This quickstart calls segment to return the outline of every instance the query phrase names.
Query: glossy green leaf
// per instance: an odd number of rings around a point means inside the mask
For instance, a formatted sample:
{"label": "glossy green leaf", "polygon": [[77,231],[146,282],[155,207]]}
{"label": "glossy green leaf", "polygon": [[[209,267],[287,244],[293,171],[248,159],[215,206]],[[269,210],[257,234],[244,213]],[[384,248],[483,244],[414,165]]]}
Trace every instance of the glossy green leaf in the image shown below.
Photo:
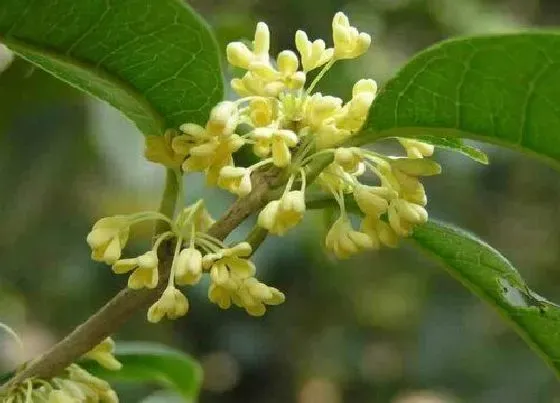
{"label": "glossy green leaf", "polygon": [[489,162],[488,156],[478,148],[471,146],[467,144],[460,138],[445,137],[427,136],[418,136],[417,139],[429,144],[442,148],[457,152],[466,156],[480,163],[484,164],[488,164]]}
{"label": "glossy green leaf", "polygon": [[53,1],[33,0],[1,0],[0,5],[0,40],[17,54],[70,84],[113,105],[131,119],[145,135],[160,135],[166,128],[175,127],[185,122],[203,123],[212,105],[221,99],[223,90],[217,45],[207,25],[181,0],[57,0]]}
{"label": "glossy green leaf", "polygon": [[560,158],[560,33],[548,32],[529,33],[475,37],[451,40],[434,46],[419,54],[388,82],[373,104],[363,132],[354,139],[354,144],[365,144],[384,137],[414,137],[424,135],[442,137],[463,137],[498,144],[535,154],[558,164]]}
{"label": "glossy green leaf", "polygon": [[422,248],[444,264],[448,272],[475,294],[496,308],[505,318],[509,320],[524,340],[560,375],[560,311],[559,307],[530,290],[520,275],[510,262],[497,251],[471,234],[447,224],[435,221],[431,221],[415,230],[412,239]]}
{"label": "glossy green leaf", "polygon": [[173,390],[186,399],[195,400],[199,392],[203,378],[201,366],[191,357],[181,352],[159,344],[134,342],[117,343],[115,356],[124,365],[120,371],[110,371],[103,368],[91,361],[84,361],[80,364],[95,375],[111,382],[116,381],[130,381],[148,383],[156,383]]}

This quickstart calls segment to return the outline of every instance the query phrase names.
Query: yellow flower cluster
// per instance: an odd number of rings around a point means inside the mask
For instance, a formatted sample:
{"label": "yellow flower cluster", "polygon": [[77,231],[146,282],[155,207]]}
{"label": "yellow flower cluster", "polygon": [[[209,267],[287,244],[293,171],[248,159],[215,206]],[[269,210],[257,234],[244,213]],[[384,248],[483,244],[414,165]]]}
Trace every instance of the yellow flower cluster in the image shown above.
{"label": "yellow flower cluster", "polygon": [[[77,402],[119,403],[118,396],[107,382],[92,375],[77,364],[71,364],[62,374],[48,381],[32,379],[26,381],[6,397],[5,403],[29,402],[46,403],[73,403]],[[83,358],[97,361],[103,367],[110,370],[119,370],[122,366],[113,355],[114,342],[108,338],[92,350],[84,355]]]}
{"label": "yellow flower cluster", "polygon": [[[382,245],[396,248],[399,238],[410,236],[415,225],[425,223],[428,217],[425,207],[427,199],[423,185],[419,182],[419,177],[438,174],[442,171],[438,163],[422,157],[431,155],[434,147],[411,139],[406,145],[409,155],[421,149],[424,153],[417,158],[389,157],[370,151],[357,148],[337,148],[334,152],[334,160],[318,177],[318,184],[332,194],[340,206],[340,216],[331,227],[326,238],[326,247],[339,258],[346,258],[364,249],[377,249]],[[350,196],[363,216],[360,231],[356,231],[352,226],[346,210],[346,199]],[[359,179],[368,173],[378,178],[379,184],[375,186],[360,183]]]}
{"label": "yellow flower cluster", "polygon": [[[281,197],[265,206],[258,216],[258,224],[272,234],[282,235],[302,221],[306,208],[305,197],[307,166],[319,155],[332,155],[334,160],[319,176],[318,184],[337,200],[341,208],[340,218],[333,224],[326,238],[326,247],[340,258],[345,258],[361,250],[377,248],[382,244],[395,247],[400,237],[408,236],[415,225],[426,221],[426,195],[418,177],[440,173],[439,164],[423,158],[432,155],[434,146],[410,139],[398,139],[407,152],[407,158],[396,158],[357,148],[347,148],[340,146],[362,128],[377,92],[377,83],[370,79],[361,79],[353,86],[351,99],[345,103],[342,99],[312,91],[317,83],[337,60],[355,58],[366,52],[371,42],[370,36],[357,30],[343,13],[337,13],[332,21],[333,48],[327,48],[323,40],[310,41],[306,32],[296,31],[295,46],[300,56],[289,50],[281,51],[274,60],[269,56],[270,36],[267,24],[258,23],[251,47],[239,42],[230,43],[227,48],[227,57],[230,64],[247,71],[242,78],[234,78],[231,82],[232,89],[242,98],[235,102],[223,102],[217,105],[212,112],[206,128],[183,125],[183,135],[174,138],[173,144],[194,144],[202,138],[197,134],[210,132],[210,127],[218,127],[220,131],[205,139],[205,143],[234,136],[236,125],[243,124],[252,128],[242,137],[236,136],[235,141],[253,145],[254,154],[262,160],[249,167],[233,166],[231,155],[226,158],[218,158],[220,167],[217,180],[214,176],[218,170],[208,158],[206,168],[209,181],[241,197],[251,193],[251,172],[267,164],[286,169],[290,175]],[[350,194],[364,216],[360,232],[353,229],[343,201]],[[360,177],[366,177],[370,173],[379,180],[379,186],[370,186],[359,182]],[[189,164],[188,147],[174,147],[175,152],[183,152],[186,158],[183,169],[189,171]],[[312,70],[323,67],[307,87],[306,77]],[[298,178],[300,185],[298,190],[291,189]]]}
{"label": "yellow flower cluster", "polygon": [[[295,33],[295,52],[285,49],[272,58],[270,54],[270,33],[266,23],[258,22],[252,43],[232,42],[227,47],[227,59],[230,64],[245,71],[242,77],[231,79],[231,87],[241,97],[237,101],[221,101],[212,109],[205,126],[186,122],[176,131],[170,128],[163,137],[147,137],[146,158],[161,163],[179,173],[204,172],[208,184],[215,185],[243,198],[252,192],[252,174],[268,165],[281,169],[287,179],[280,197],[269,202],[258,214],[258,225],[272,234],[283,235],[301,222],[306,211],[306,189],[316,177],[320,188],[332,195],[340,207],[340,215],[328,232],[324,245],[339,258],[346,258],[362,250],[378,248],[382,245],[396,247],[399,238],[409,236],[415,225],[427,221],[426,196],[420,177],[440,173],[440,165],[428,159],[434,151],[433,146],[413,139],[397,139],[406,151],[407,157],[388,156],[369,150],[344,146],[345,142],[361,130],[377,92],[377,83],[369,78],[355,82],[349,101],[314,91],[316,85],[337,61],[357,58],[367,51],[371,43],[370,36],[353,27],[346,16],[339,11],[332,20],[332,48],[321,39],[311,40],[303,30]],[[111,265],[115,273],[130,273],[128,284],[130,288],[156,288],[159,280],[157,251],[162,241],[174,239],[176,247],[169,280],[159,299],[148,311],[148,321],[157,322],[166,316],[171,319],[185,315],[189,308],[188,299],[176,286],[196,285],[206,273],[210,279],[209,300],[224,309],[233,304],[256,316],[264,314],[267,306],[282,303],[285,295],[255,279],[255,267],[248,258],[253,250],[247,242],[228,247],[206,233],[212,221],[201,200],[183,210],[177,217],[162,217],[149,213],[105,218],[96,223],[88,237],[94,259]],[[172,229],[158,237],[151,250],[135,258],[120,259],[121,251],[127,241],[130,224],[147,219],[165,219]],[[249,166],[236,166],[233,155],[244,146],[251,146],[258,162]],[[318,157],[329,158],[331,162],[318,174],[314,171]],[[362,216],[361,228],[355,230],[349,217],[350,213]],[[368,183],[373,176],[375,185]]]}
{"label": "yellow flower cluster", "polygon": [[[189,309],[188,299],[177,286],[197,285],[206,273],[210,279],[210,285],[208,293],[209,300],[223,309],[229,308],[232,304],[245,309],[252,316],[262,316],[266,310],[265,305],[276,305],[282,303],[285,298],[281,292],[258,281],[255,277],[256,270],[254,265],[249,259],[252,249],[249,243],[243,242],[228,248],[221,242],[206,233],[214,221],[204,206],[203,200],[187,207],[173,220],[156,213],[146,212],[128,216],[119,216],[103,218],[94,225],[88,237],[94,259],[112,264],[112,270],[117,274],[131,273],[128,278],[128,287],[134,289],[155,288],[159,285],[158,250],[163,241],[175,239],[175,251],[171,266],[171,273],[160,297],[149,309],[147,315],[148,321],[155,323],[164,318],[175,319],[185,315]],[[151,249],[138,257],[118,259],[127,239],[122,234],[128,234],[130,226],[136,222],[155,219],[165,220],[170,226],[170,230],[158,236]],[[108,366],[117,366],[106,354],[110,346],[101,346],[86,355]],[[108,244],[114,249],[107,258]]]}

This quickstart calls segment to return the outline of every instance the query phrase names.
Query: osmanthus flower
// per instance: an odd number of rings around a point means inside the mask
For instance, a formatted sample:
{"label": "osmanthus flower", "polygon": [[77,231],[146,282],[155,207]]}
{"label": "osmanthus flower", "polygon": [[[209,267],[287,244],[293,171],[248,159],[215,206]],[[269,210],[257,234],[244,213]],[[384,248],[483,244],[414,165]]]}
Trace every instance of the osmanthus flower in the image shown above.
{"label": "osmanthus flower", "polygon": [[223,309],[227,309],[234,305],[245,309],[251,316],[262,316],[266,310],[266,305],[277,305],[283,302],[285,298],[283,293],[258,281],[255,277],[256,267],[248,258],[252,252],[251,246],[246,242],[242,242],[232,247],[219,249],[204,256],[202,260],[202,266],[209,274],[211,284],[208,291],[209,300]]}
{"label": "osmanthus flower", "polygon": [[426,223],[429,216],[423,206],[409,202],[403,199],[394,199],[391,203],[388,209],[388,217],[389,223],[394,231],[399,235],[404,237],[409,236],[415,225]]}
{"label": "osmanthus flower", "polygon": [[428,144],[414,139],[401,138],[397,141],[404,147],[408,158],[421,158],[428,157],[432,156],[434,151],[434,147],[432,144]]}
{"label": "osmanthus flower", "polygon": [[397,248],[399,241],[399,236],[388,223],[384,221],[379,217],[370,215],[371,216],[366,215],[362,220],[360,228],[360,231],[368,235],[372,241],[374,249],[378,249],[382,245],[392,248]]}
{"label": "osmanthus flower", "polygon": [[306,80],[306,76],[304,72],[298,71],[299,63],[296,53],[286,50],[279,53],[276,62],[277,70],[267,61],[266,62],[258,61],[254,62],[249,65],[249,70],[256,75],[265,81],[270,82],[277,82],[282,84],[283,88],[294,90],[298,90],[302,88]]}
{"label": "osmanthus flower", "polygon": [[217,185],[222,188],[240,196],[245,196],[250,193],[252,189],[251,176],[252,172],[263,166],[273,163],[278,166],[278,161],[275,160],[275,156],[279,159],[278,155],[273,154],[272,158],[265,159],[256,163],[249,167],[236,167],[232,165],[228,165],[221,168],[217,181]]}
{"label": "osmanthus flower", "polygon": [[[206,124],[186,122],[177,128],[171,128],[161,137],[148,136],[146,140],[146,157],[176,171],[182,184],[182,175],[200,171],[205,175],[207,184],[216,186],[247,200],[251,200],[257,174],[272,175],[279,181],[264,198],[271,197],[258,213],[257,225],[272,235],[282,236],[301,223],[308,208],[307,187],[312,186],[339,205],[340,215],[328,230],[323,244],[339,258],[347,258],[357,253],[386,246],[396,247],[400,239],[410,235],[415,226],[427,220],[427,196],[420,178],[441,173],[441,167],[429,158],[434,152],[433,146],[416,139],[397,139],[406,152],[406,157],[393,156],[363,148],[347,146],[365,123],[377,93],[377,83],[368,77],[353,84],[350,100],[315,91],[317,84],[335,63],[359,57],[367,51],[371,43],[371,37],[355,28],[344,13],[336,13],[332,22],[332,46],[321,39],[310,40],[304,31],[298,30],[294,37],[296,51],[282,50],[276,55],[270,55],[270,32],[266,23],[258,22],[252,43],[232,42],[227,47],[227,59],[230,64],[243,70],[242,75],[231,80],[231,88],[242,98],[218,102],[211,110]],[[93,258],[111,264],[115,273],[131,273],[128,282],[130,288],[156,288],[161,278],[158,253],[162,244],[174,249],[167,283],[158,300],[148,309],[148,321],[157,322],[166,317],[174,319],[186,314],[189,308],[186,287],[209,283],[208,299],[222,309],[237,306],[254,316],[264,315],[267,306],[281,304],[286,299],[282,292],[259,281],[256,267],[250,259],[254,249],[246,242],[229,245],[207,233],[214,220],[200,200],[188,206],[179,206],[173,217],[162,217],[150,212],[104,218],[95,224],[88,238]],[[154,219],[167,221],[169,230],[157,236],[151,249],[136,257],[120,258],[128,238],[130,226],[137,222]],[[244,146],[253,152],[257,161],[250,166],[234,155]],[[362,221],[359,228],[353,227],[356,221]]]}
{"label": "osmanthus flower", "polygon": [[188,172],[205,172],[208,184],[216,184],[221,169],[226,166],[233,164],[233,154],[241,148],[245,143],[244,139],[234,133],[230,135],[222,137],[211,137],[206,141],[192,147],[189,152],[189,155],[182,164],[183,171]]}
{"label": "osmanthus flower", "polygon": [[334,49],[332,48],[327,49],[324,41],[320,39],[311,42],[308,38],[307,34],[303,30],[298,30],[295,35],[295,44],[297,49],[300,54],[302,63],[303,70],[306,72],[310,71],[322,66],[333,59]]}
{"label": "osmanthus flower", "polygon": [[102,342],[87,353],[82,356],[82,358],[87,359],[93,360],[97,362],[106,369],[116,371],[122,369],[122,364],[116,359],[114,355],[115,345],[114,341],[109,337]]}
{"label": "osmanthus flower", "polygon": [[291,190],[292,184],[296,176],[291,177],[281,198],[270,202],[263,208],[258,217],[258,224],[273,234],[279,235],[283,235],[290,229],[296,226],[302,220],[306,210],[305,199],[305,190],[306,184],[305,177],[305,173],[302,169],[301,176],[301,186],[300,190]]}
{"label": "osmanthus flower", "polygon": [[334,15],[332,24],[334,48],[334,57],[338,59],[353,59],[365,53],[371,44],[371,38],[369,34],[365,33],[361,33],[354,27],[350,25],[348,17],[340,11]]}
{"label": "osmanthus flower", "polygon": [[169,286],[164,291],[160,298],[149,308],[147,317],[150,322],[155,323],[159,322],[165,315],[170,319],[175,319],[186,314],[189,308],[188,300],[182,292],[173,286]]}
{"label": "osmanthus flower", "polygon": [[285,167],[291,163],[291,153],[290,149],[295,147],[298,144],[299,140],[298,136],[291,130],[287,129],[280,129],[269,127],[263,127],[261,128],[257,128],[250,134],[251,138],[254,142],[254,153],[260,157],[266,157],[272,154],[272,161],[276,167]]}
{"label": "osmanthus flower", "polygon": [[243,42],[233,42],[228,44],[227,49],[227,60],[233,66],[248,70],[251,63],[258,62],[269,62],[270,34],[268,27],[265,23],[259,22],[256,27],[251,51]]}
{"label": "osmanthus flower", "polygon": [[219,187],[241,196],[249,194],[252,188],[251,181],[251,170],[244,167],[223,166],[220,171],[217,183]]}
{"label": "osmanthus flower", "polygon": [[136,289],[147,288],[152,289],[156,287],[158,282],[158,260],[156,251],[150,250],[144,254],[135,258],[121,259],[113,264],[112,269],[116,274],[121,274],[133,271],[133,273],[129,276],[128,283],[129,288]]}
{"label": "osmanthus flower", "polygon": [[[50,380],[33,378],[26,380],[22,385],[9,392],[2,402],[9,403],[29,402],[60,403],[93,402],[106,403],[118,403],[119,401],[117,394],[111,387],[108,382],[96,377],[77,364],[72,364]],[[114,363],[109,370],[116,370]]]}
{"label": "osmanthus flower", "polygon": [[334,253],[336,257],[342,259],[347,258],[356,253],[368,249],[372,249],[376,246],[370,236],[366,233],[354,230],[350,221],[346,214],[342,214],[334,223],[331,227],[326,237],[325,242],[326,247]]}
{"label": "osmanthus flower", "polygon": [[179,285],[194,285],[198,283],[202,277],[203,272],[202,269],[202,253],[197,249],[193,247],[182,249],[179,254],[174,275],[176,284]]}
{"label": "osmanthus flower", "polygon": [[127,242],[129,234],[130,221],[124,216],[116,216],[99,219],[95,224],[87,237],[87,241],[92,250],[92,260],[101,261],[107,264],[112,264],[120,258],[122,250],[125,246]]}
{"label": "osmanthus flower", "polygon": [[251,99],[248,106],[249,110],[245,119],[248,124],[256,128],[261,127],[266,127],[272,124],[277,119],[278,113],[278,105],[275,100],[268,98],[264,98],[256,97],[258,98]]}
{"label": "osmanthus flower", "polygon": [[361,79],[353,86],[352,95],[352,99],[346,104],[344,106],[337,117],[336,125],[342,129],[345,129],[351,132],[357,132],[363,125],[367,116],[370,107],[375,99],[377,92],[377,84],[374,80],[368,79]]}

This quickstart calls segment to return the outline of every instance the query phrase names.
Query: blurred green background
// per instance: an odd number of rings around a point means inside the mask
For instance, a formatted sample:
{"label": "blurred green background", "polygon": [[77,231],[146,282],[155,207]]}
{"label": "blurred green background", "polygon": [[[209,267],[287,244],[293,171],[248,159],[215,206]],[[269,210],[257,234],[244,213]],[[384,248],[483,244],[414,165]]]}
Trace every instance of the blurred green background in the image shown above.
{"label": "blurred green background", "polygon": [[[253,318],[238,310],[221,311],[207,301],[204,286],[188,290],[192,310],[186,317],[169,324],[149,325],[142,312],[117,335],[116,339],[162,341],[192,354],[206,369],[201,402],[330,403],[433,403],[560,402],[560,386],[548,369],[492,309],[476,299],[425,256],[406,243],[399,249],[368,253],[344,262],[335,261],[322,249],[322,214],[308,214],[305,225],[282,239],[269,238],[255,256],[260,278],[287,293],[287,303],[271,309],[264,318]],[[108,267],[90,261],[85,237],[92,223],[101,216],[157,208],[164,169],[142,160],[143,140],[134,127],[108,106],[86,97],[18,59],[0,78],[0,320],[12,326],[26,342],[25,356],[0,334],[0,367],[5,370],[41,351],[73,328],[125,285],[126,279],[112,275]],[[256,21],[267,21],[272,32],[274,52],[293,47],[293,35],[298,28],[330,42],[330,26],[333,13],[343,10],[354,24],[374,37],[372,49],[358,61],[339,63],[319,86],[321,91],[348,98],[354,80],[371,77],[383,83],[416,52],[440,40],[459,35],[515,31],[529,27],[560,25],[559,0],[334,0],[192,0],[190,4],[210,22],[223,49],[230,40],[251,39]],[[553,301],[560,302],[560,207],[560,175],[542,163],[516,153],[481,145],[490,154],[491,165],[485,168],[460,156],[438,151],[437,158],[444,166],[444,175],[426,180],[430,214],[475,232],[511,259],[534,289]],[[223,192],[205,188],[199,177],[188,177],[187,198],[206,197],[211,211],[218,215],[232,199]],[[156,390],[151,385],[118,385],[122,402],[135,402]],[[149,243],[150,227],[139,228],[128,249],[131,255],[142,252]]]}

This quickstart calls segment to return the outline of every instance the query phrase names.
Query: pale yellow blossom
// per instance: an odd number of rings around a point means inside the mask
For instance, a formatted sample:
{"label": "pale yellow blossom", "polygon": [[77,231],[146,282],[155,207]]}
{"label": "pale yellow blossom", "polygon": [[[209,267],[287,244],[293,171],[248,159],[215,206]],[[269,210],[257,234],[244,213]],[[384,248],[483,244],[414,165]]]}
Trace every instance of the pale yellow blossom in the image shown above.
{"label": "pale yellow blossom", "polygon": [[325,244],[328,250],[332,251],[337,258],[344,259],[349,257],[354,254],[367,249],[373,249],[375,245],[370,237],[364,233],[353,229],[348,217],[344,213],[331,227],[326,237]]}
{"label": "pale yellow blossom", "polygon": [[369,34],[365,33],[361,33],[354,27],[350,25],[348,18],[344,13],[340,12],[335,14],[332,22],[334,49],[334,57],[337,59],[353,59],[365,53],[371,44],[371,38]]}
{"label": "pale yellow blossom", "polygon": [[364,79],[359,81],[354,85],[352,93],[352,98],[341,110],[336,119],[336,125],[340,128],[355,132],[361,129],[367,118],[371,106],[375,98],[377,90],[377,85],[375,81],[370,79]]}
{"label": "pale yellow blossom", "polygon": [[399,237],[396,232],[392,229],[390,225],[383,221],[378,216],[367,216],[362,220],[360,230],[371,238],[375,248],[379,248],[380,244],[393,248],[397,247],[399,241]]}
{"label": "pale yellow blossom", "polygon": [[115,262],[112,267],[113,271],[118,274],[122,274],[134,270],[128,280],[128,288],[135,289],[147,288],[152,289],[156,287],[158,282],[158,260],[156,251],[151,250],[142,255],[135,258],[122,259]]}
{"label": "pale yellow blossom", "polygon": [[396,196],[396,192],[388,188],[380,186],[370,186],[359,184],[354,187],[353,194],[354,199],[362,212],[366,215],[374,216],[378,217],[382,214],[386,213],[389,205],[389,201]]}
{"label": "pale yellow blossom", "polygon": [[92,260],[101,261],[111,265],[119,259],[128,239],[130,223],[126,216],[114,216],[103,218],[96,222],[87,237],[87,242],[92,250]]}
{"label": "pale yellow blossom", "polygon": [[409,202],[403,199],[397,199],[392,201],[388,209],[388,217],[391,228],[399,235],[403,237],[406,237],[410,235],[415,225],[427,223],[428,215],[425,209],[420,205]]}
{"label": "pale yellow blossom", "polygon": [[257,25],[252,45],[253,49],[251,51],[243,42],[233,42],[227,45],[227,58],[229,63],[237,67],[248,70],[251,63],[257,61],[269,62],[270,34],[267,24],[263,22],[259,22]]}
{"label": "pale yellow blossom", "polygon": [[255,142],[254,146],[254,150],[256,154],[262,157],[266,157],[272,153],[272,163],[278,167],[285,167],[291,162],[291,154],[290,149],[294,147],[298,144],[299,140],[298,136],[293,131],[285,129],[261,128],[256,128],[252,134],[252,138]]}
{"label": "pale yellow blossom", "polygon": [[298,30],[295,35],[295,41],[296,47],[301,57],[303,69],[306,73],[307,72],[322,66],[333,58],[334,52],[334,48],[326,49],[325,41],[319,39],[312,42],[309,40],[307,35],[304,31]]}
{"label": "pale yellow blossom", "polygon": [[190,155],[181,166],[185,172],[200,171],[205,171],[208,184],[216,184],[221,168],[225,166],[233,164],[233,153],[239,150],[245,142],[240,136],[233,134],[226,137],[216,137],[212,138],[207,142],[191,148]]}
{"label": "pale yellow blossom", "polygon": [[277,108],[276,104],[273,100],[266,98],[257,98],[251,100],[249,104],[249,110],[248,115],[253,126],[256,127],[265,127],[273,123],[277,116]]}
{"label": "pale yellow blossom", "polygon": [[100,365],[107,369],[116,371],[122,368],[122,364],[116,359],[114,355],[115,345],[114,341],[108,336],[104,341],[99,344],[87,353],[83,355],[83,358],[97,361]]}
{"label": "pale yellow blossom", "polygon": [[250,193],[252,188],[251,181],[251,170],[243,167],[226,166],[221,168],[218,180],[217,185],[222,188],[240,196],[244,196]]}
{"label": "pale yellow blossom", "polygon": [[166,316],[170,319],[175,319],[185,315],[190,307],[187,299],[183,293],[173,286],[168,286],[159,299],[149,308],[147,316],[149,322],[156,323]]}
{"label": "pale yellow blossom", "polygon": [[358,172],[363,171],[363,156],[362,151],[358,148],[353,147],[349,148],[339,147],[334,151],[334,162],[340,166],[344,171],[350,174],[354,174]]}
{"label": "pale yellow blossom", "polygon": [[290,229],[296,226],[302,219],[306,209],[304,191],[288,191],[281,199],[272,201],[267,204],[259,214],[258,219],[258,224],[273,234],[279,235],[283,235]]}
{"label": "pale yellow blossom", "polygon": [[198,283],[202,276],[202,253],[198,250],[192,247],[190,247],[181,251],[175,264],[175,280],[177,285],[193,285]]}
{"label": "pale yellow blossom", "polygon": [[399,138],[398,141],[405,149],[409,158],[420,158],[429,157],[433,155],[434,151],[434,145],[426,143],[413,139],[403,138]]}

